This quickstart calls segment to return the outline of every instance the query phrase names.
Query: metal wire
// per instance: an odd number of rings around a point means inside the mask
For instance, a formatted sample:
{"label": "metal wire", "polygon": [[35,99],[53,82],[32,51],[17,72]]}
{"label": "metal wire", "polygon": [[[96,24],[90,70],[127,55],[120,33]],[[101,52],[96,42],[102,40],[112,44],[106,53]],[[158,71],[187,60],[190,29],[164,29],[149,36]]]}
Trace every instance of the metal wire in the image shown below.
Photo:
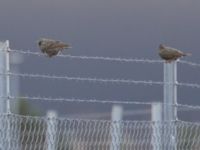
{"label": "metal wire", "polygon": [[[153,102],[144,102],[140,100],[136,101],[130,100],[110,100],[108,99],[104,100],[94,99],[96,98],[91,99],[87,99],[71,98],[62,98],[56,97],[58,98],[36,96],[19,96],[21,97],[13,96],[8,97],[12,100],[17,100],[21,99],[28,100],[38,100],[54,102],[67,102],[84,103],[91,103],[108,104],[115,104],[132,105],[142,105],[153,106],[151,105],[155,103]],[[161,103],[162,106],[166,105],[175,107],[180,108],[184,109],[183,110],[187,109],[188,110],[200,110],[200,106],[196,106],[185,104],[177,104]],[[1,96],[0,97],[1,98],[5,98],[7,97]],[[156,101],[159,102],[161,101]]]}
{"label": "metal wire", "polygon": [[[147,63],[161,63],[164,61],[160,60],[154,60],[148,59],[128,58],[117,58],[109,57],[93,56],[81,56],[65,55],[60,54],[58,55],[57,56],[57,57],[61,57],[66,58],[75,59],[92,60],[108,61],[121,62],[130,62]],[[11,49],[10,52],[23,54],[27,55],[44,56],[46,55],[40,52],[33,52],[29,50],[23,51],[25,50],[15,50]]]}
{"label": "metal wire", "polygon": [[198,63],[196,63],[188,61],[180,60],[181,61],[177,61],[182,64],[186,64],[193,67],[200,67],[200,64]]}
{"label": "metal wire", "polygon": [[[119,58],[110,57],[94,56],[81,56],[65,55],[60,54],[56,56],[59,57],[60,57],[72,59],[76,59],[91,60],[109,61],[118,62],[125,62],[129,63],[127,62],[144,63],[162,63],[165,61],[161,60],[146,59],[142,58],[141,59],[137,58],[121,58],[117,57]],[[46,55],[40,52],[33,52],[29,50],[18,50],[10,49],[9,51],[14,53],[18,53],[26,55],[44,56]],[[198,63],[187,61],[181,60],[176,61],[181,64],[184,64],[195,67],[200,67],[200,64]]]}
{"label": "metal wire", "polygon": [[124,101],[110,100],[106,100],[90,99],[85,99],[69,98],[58,98],[44,97],[36,96],[38,97],[32,96],[34,97],[28,96],[24,96],[20,97],[10,96],[10,99],[19,100],[17,99],[33,100],[42,100],[46,101],[63,102],[68,102],[85,103],[94,103],[111,104],[128,104],[145,105],[152,105],[152,102],[148,102],[134,101]]}
{"label": "metal wire", "polygon": [[[185,122],[177,120],[168,122],[152,121],[117,121],[97,120],[77,119],[73,119],[49,116],[43,117],[25,116],[13,114],[0,114],[1,127],[2,131],[8,131],[6,132],[0,132],[0,145],[2,149],[13,150],[17,149],[26,150],[42,150],[46,149],[67,150],[67,149],[74,150],[108,150],[112,147],[125,150],[147,150],[151,149],[158,150],[164,148],[171,150],[174,146],[172,136],[176,129],[176,148],[183,150],[198,150],[200,146],[200,124],[198,123]],[[10,140],[10,144],[8,149],[8,140]],[[163,130],[165,134],[163,137]],[[165,140],[165,138],[172,140]]]}
{"label": "metal wire", "polygon": [[82,81],[94,82],[107,83],[113,83],[122,84],[120,83],[127,84],[135,84],[152,85],[162,85],[165,83],[158,81],[150,81],[152,80],[147,81],[143,80],[143,81],[134,80],[120,79],[106,79],[98,78],[84,77],[86,78],[82,77],[74,77],[64,76],[48,75],[36,74],[20,73],[13,73],[11,72],[7,74],[5,73],[0,73],[0,75],[7,75],[16,76],[32,78],[41,78],[52,79],[63,80]]}
{"label": "metal wire", "polygon": [[[12,114],[8,114],[0,114],[0,128],[1,126],[0,135],[0,149],[4,149],[1,146],[9,142],[10,149],[34,150],[47,149],[55,149],[59,150],[68,149],[76,150],[80,149],[85,150],[92,150],[96,149],[101,150],[110,150],[113,146],[116,150],[120,149],[127,150],[146,150],[153,149],[155,150],[164,148],[163,146],[167,149],[174,149],[173,136],[175,130],[176,132],[176,148],[183,150],[193,149],[195,150],[200,148],[200,123],[189,123],[178,120],[170,120],[170,122],[138,121],[117,121],[95,120],[88,120],[74,119],[55,117],[40,117],[24,116]],[[155,85],[173,84],[171,83],[165,83],[158,81],[142,81],[122,79],[106,79],[86,77],[75,77],[51,75],[20,73],[8,72],[10,73],[0,73],[0,75],[6,75],[30,78],[35,78],[76,81],[82,81],[104,83],[130,84]],[[20,99],[31,100],[40,100],[52,102],[62,102],[85,103],[111,104],[138,105],[150,106],[154,103],[150,102],[134,101],[130,100],[126,101],[118,100],[80,99],[76,98],[56,98],[36,96],[25,96],[19,97],[13,96],[9,96],[10,100],[16,100]],[[83,56],[61,55],[56,56],[60,57],[72,59],[93,60],[119,62],[150,63],[163,63],[163,60],[158,60],[142,59],[102,57],[96,56]],[[200,111],[200,106],[195,106],[184,104],[176,104],[160,103],[163,105],[169,105],[174,107]],[[44,56],[44,54],[37,52],[18,50],[8,50],[11,52],[27,55]],[[184,83],[178,82],[177,85],[183,87],[200,88],[200,84]],[[177,61],[180,63],[195,67],[200,67],[200,64],[187,61]],[[165,140],[162,136],[163,130],[167,135],[163,136],[173,140]],[[8,97],[0,96],[0,98],[4,99]],[[9,131],[7,132],[1,132],[3,131]]]}
{"label": "metal wire", "polygon": [[[0,73],[0,75],[6,75],[15,76],[31,78],[41,78],[50,79],[63,80],[76,81],[80,81],[85,82],[83,81],[92,82],[97,83],[95,82],[101,83],[105,83],[128,84],[134,84],[151,85],[159,85],[170,84],[174,84],[172,83],[166,83],[159,81],[154,81],[150,80],[146,81],[144,80],[140,80],[122,79],[105,79],[99,78],[85,77],[73,77],[65,76],[47,75],[37,74],[19,73],[15,73],[9,72],[11,73]],[[200,84],[192,83],[187,83],[177,82],[176,84],[179,86],[195,88],[200,88]]]}
{"label": "metal wire", "polygon": [[200,84],[193,83],[195,84],[191,83],[177,83],[177,85],[182,86],[184,86],[194,88],[200,88]]}

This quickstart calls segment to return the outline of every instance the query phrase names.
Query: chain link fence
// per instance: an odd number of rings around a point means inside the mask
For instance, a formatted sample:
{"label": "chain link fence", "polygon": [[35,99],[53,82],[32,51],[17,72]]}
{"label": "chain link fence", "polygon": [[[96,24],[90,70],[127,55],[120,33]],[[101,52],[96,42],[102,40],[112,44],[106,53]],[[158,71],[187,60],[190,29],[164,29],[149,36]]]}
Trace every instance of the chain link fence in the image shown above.
{"label": "chain link fence", "polygon": [[[182,121],[166,122],[138,121],[116,121],[94,120],[88,120],[60,118],[56,117],[51,118],[45,117],[38,117],[24,116],[12,114],[4,114],[0,116],[1,124],[0,139],[0,145],[3,147],[7,147],[8,150],[160,150],[163,148],[170,150],[174,148],[174,142],[177,150],[199,150],[200,144],[200,124],[196,124]],[[172,137],[173,133],[176,129],[176,137]],[[164,139],[172,139],[168,141]]]}

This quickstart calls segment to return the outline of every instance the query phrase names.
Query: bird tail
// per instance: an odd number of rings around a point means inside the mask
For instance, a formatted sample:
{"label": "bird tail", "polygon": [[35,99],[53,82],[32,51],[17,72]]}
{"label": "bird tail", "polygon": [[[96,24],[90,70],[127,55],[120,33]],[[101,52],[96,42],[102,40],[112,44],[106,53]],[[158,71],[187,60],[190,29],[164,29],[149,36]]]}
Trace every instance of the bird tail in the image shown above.
{"label": "bird tail", "polygon": [[191,56],[193,54],[189,53],[183,53],[182,57],[183,56]]}
{"label": "bird tail", "polygon": [[65,44],[65,48],[72,48],[72,46],[68,44]]}

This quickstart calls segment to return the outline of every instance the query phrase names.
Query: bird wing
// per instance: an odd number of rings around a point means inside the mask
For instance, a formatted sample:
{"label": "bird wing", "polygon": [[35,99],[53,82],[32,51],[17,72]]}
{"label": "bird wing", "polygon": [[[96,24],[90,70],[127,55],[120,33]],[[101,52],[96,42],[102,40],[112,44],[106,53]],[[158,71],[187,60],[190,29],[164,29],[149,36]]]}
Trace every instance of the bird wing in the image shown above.
{"label": "bird wing", "polygon": [[62,42],[58,41],[54,41],[50,42],[48,46],[47,45],[48,49],[58,49],[59,50],[64,49],[68,47],[68,45]]}
{"label": "bird wing", "polygon": [[52,47],[53,43],[51,40],[45,40],[45,44],[40,45],[41,51],[44,53],[50,49]]}
{"label": "bird wing", "polygon": [[184,55],[183,54],[181,51],[180,51],[176,49],[166,47],[165,49],[160,50],[159,54],[163,59],[170,60],[174,60]]}
{"label": "bird wing", "polygon": [[168,52],[170,56],[171,55],[176,58],[183,56],[184,56],[184,53],[181,51],[177,49],[169,47],[165,48],[167,49],[167,54]]}

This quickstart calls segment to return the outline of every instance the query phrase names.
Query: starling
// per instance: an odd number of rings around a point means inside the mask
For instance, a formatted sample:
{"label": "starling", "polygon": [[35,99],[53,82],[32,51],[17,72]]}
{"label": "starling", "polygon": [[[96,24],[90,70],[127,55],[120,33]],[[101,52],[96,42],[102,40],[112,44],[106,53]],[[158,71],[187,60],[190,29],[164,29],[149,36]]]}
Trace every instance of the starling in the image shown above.
{"label": "starling", "polygon": [[42,53],[45,53],[50,57],[57,55],[58,53],[64,49],[72,48],[71,47],[71,46],[67,44],[66,44],[63,42],[56,40],[49,39],[43,38],[39,40],[38,43],[40,50],[41,48]]}
{"label": "starling", "polygon": [[159,47],[159,56],[163,59],[168,63],[169,63],[176,60],[181,57],[186,56],[192,55],[189,53],[185,53],[179,50],[174,48],[168,47],[162,44],[160,44]]}

